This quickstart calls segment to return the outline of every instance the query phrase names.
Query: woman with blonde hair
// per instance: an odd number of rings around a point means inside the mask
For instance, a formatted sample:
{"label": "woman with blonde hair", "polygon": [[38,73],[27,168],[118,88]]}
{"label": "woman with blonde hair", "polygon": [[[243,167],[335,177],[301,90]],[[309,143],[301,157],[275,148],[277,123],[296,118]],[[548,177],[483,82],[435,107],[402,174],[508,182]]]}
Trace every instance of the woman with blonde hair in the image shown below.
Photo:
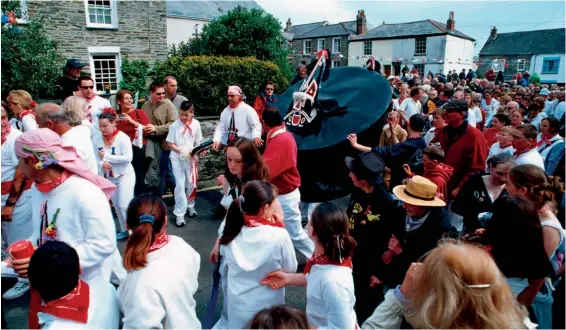
{"label": "woman with blonde hair", "polygon": [[408,270],[402,285],[388,291],[383,303],[379,305],[373,314],[361,327],[365,329],[390,328],[400,328],[403,315],[414,328],[427,328],[431,329],[450,328],[456,329],[473,328],[477,329],[496,328],[525,328],[526,313],[517,304],[504,277],[491,257],[484,249],[473,245],[451,241],[446,241],[429,253],[423,263],[412,263]]}
{"label": "woman with blonde hair", "polygon": [[65,111],[71,111],[78,114],[82,118],[81,123],[71,123],[72,126],[84,125],[90,128],[92,124],[86,116],[86,109],[88,104],[86,100],[79,96],[68,96],[65,100],[61,105]]}
{"label": "woman with blonde hair", "polygon": [[14,90],[9,92],[7,100],[9,104],[10,109],[16,117],[20,120],[21,124],[21,128],[22,132],[29,131],[38,128],[38,125],[36,121],[34,111],[38,104],[33,100],[31,96],[27,91],[23,90]]}

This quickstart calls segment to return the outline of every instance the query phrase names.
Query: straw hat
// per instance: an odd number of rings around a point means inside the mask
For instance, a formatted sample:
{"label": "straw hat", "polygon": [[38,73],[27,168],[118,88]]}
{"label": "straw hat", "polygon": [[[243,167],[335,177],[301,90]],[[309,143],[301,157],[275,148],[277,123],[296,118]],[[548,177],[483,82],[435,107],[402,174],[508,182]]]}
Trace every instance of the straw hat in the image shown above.
{"label": "straw hat", "polygon": [[419,206],[442,207],[447,204],[436,196],[437,190],[437,185],[424,177],[416,175],[405,185],[400,185],[393,188],[393,192],[398,199],[409,204]]}

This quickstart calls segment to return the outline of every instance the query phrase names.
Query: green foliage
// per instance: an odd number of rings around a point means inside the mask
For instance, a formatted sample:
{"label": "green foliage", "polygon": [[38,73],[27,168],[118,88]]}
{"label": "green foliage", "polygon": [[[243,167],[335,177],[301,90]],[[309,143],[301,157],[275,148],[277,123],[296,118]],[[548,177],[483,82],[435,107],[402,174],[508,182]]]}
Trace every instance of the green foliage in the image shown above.
{"label": "green foliage", "polygon": [[1,9],[2,13],[13,12],[14,12],[16,17],[19,18],[21,17],[20,2],[19,0],[2,0],[1,3]]}
{"label": "green foliage", "polygon": [[135,94],[136,92],[140,92],[139,97],[143,98],[148,95],[146,84],[146,78],[150,73],[151,70],[149,62],[145,60],[129,60],[127,56],[125,56],[122,61],[121,65],[122,79],[120,83],[120,88],[129,90]]}
{"label": "green foliage", "polygon": [[205,55],[203,42],[201,38],[193,38],[186,42],[182,42],[177,45],[172,45],[169,49],[169,56],[176,56],[182,58],[188,56],[194,56]]}
{"label": "green foliage", "polygon": [[3,94],[15,89],[22,89],[27,91],[34,97],[38,97],[47,95],[53,92],[53,83],[62,73],[62,69],[64,66],[64,59],[58,51],[56,42],[49,40],[46,32],[43,26],[43,18],[31,19],[28,24],[21,29],[19,27],[11,26],[4,28],[2,32],[1,55],[1,73],[2,77],[1,86]]}
{"label": "green foliage", "polygon": [[202,56],[183,57],[172,57],[155,67],[155,81],[162,81],[167,75],[174,75],[177,79],[179,91],[189,99],[196,106],[196,111],[199,116],[218,115],[227,106],[226,95],[228,85],[237,85],[241,87],[247,98],[246,103],[252,104],[266,81],[270,80],[276,84],[278,90],[282,91],[288,87],[289,81],[281,72],[278,66],[271,62],[261,61],[252,57],[224,57]]}
{"label": "green foliage", "polygon": [[289,49],[281,33],[281,23],[273,16],[260,10],[256,9],[249,10],[239,6],[225,14],[215,19],[207,25],[203,27],[202,40],[205,54],[209,55],[224,56],[235,56],[240,57],[253,56],[260,60],[271,61],[277,65],[288,79],[292,78],[292,73],[287,60],[287,56]]}

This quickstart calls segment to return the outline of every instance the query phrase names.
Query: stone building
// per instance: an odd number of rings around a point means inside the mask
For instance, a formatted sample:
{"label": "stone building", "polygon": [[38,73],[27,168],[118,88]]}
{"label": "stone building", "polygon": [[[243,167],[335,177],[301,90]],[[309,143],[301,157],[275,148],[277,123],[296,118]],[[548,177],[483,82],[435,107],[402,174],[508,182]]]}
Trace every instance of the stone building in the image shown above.
{"label": "stone building", "polygon": [[157,60],[161,61],[167,59],[167,35],[166,16],[167,10],[165,1],[130,0],[126,1],[104,0],[55,1],[33,0],[20,0],[23,11],[31,19],[41,15],[47,19],[44,25],[50,37],[58,43],[58,49],[65,58],[75,58],[88,65],[84,70],[89,71],[96,83],[96,87],[99,92],[104,91],[104,85],[110,85],[112,94],[117,91],[121,77],[121,60],[125,55],[130,59],[142,59],[147,60],[152,64]]}

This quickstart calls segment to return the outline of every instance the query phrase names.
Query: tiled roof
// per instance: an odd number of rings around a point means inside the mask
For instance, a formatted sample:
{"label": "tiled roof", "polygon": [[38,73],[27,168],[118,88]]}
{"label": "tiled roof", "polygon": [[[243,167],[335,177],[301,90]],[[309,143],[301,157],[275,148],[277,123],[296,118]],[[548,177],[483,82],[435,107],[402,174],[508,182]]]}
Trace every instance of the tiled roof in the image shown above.
{"label": "tiled roof", "polygon": [[186,18],[209,21],[228,12],[229,11],[239,6],[249,9],[258,9],[263,10],[263,8],[254,1],[213,1],[193,0],[189,1],[167,0],[167,17],[173,17]]}
{"label": "tiled roof", "polygon": [[565,54],[565,33],[566,29],[562,28],[557,29],[553,29],[504,33],[497,34],[495,38],[489,38],[481,50],[479,54],[484,56],[491,55],[510,55],[553,54]]}
{"label": "tiled roof", "polygon": [[335,24],[329,24],[320,26],[310,31],[300,35],[295,35],[293,39],[318,38],[323,37],[340,36],[344,35],[347,36],[352,35],[356,33],[356,21],[350,21],[348,22],[342,22]]}
{"label": "tiled roof", "polygon": [[363,40],[388,39],[393,39],[406,38],[418,36],[437,35],[447,34],[473,41],[476,40],[457,30],[453,32],[446,29],[446,25],[436,21],[428,19],[428,20],[404,23],[392,24],[383,24],[372,29],[366,33],[361,35],[352,37],[352,41]]}
{"label": "tiled roof", "polygon": [[292,33],[294,38],[296,38],[317,28],[327,23],[328,22],[320,21],[322,22],[308,23],[309,24],[292,25],[290,31],[288,32]]}

